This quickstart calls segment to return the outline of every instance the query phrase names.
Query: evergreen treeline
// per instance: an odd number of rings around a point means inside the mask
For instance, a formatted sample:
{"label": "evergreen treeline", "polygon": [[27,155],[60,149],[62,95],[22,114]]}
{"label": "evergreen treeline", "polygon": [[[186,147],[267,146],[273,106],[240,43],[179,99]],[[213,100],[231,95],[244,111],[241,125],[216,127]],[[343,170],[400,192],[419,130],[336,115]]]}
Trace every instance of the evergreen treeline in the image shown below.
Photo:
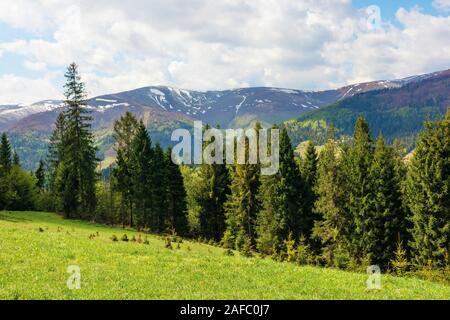
{"label": "evergreen treeline", "polygon": [[[171,158],[171,149],[163,150],[158,143],[154,144],[144,123],[129,112],[121,116],[114,125],[116,164],[101,177],[98,173],[94,138],[90,129],[90,117],[85,101],[85,89],[75,64],[71,64],[66,74],[66,109],[57,117],[46,162],[41,161],[35,173],[28,173],[21,169],[20,160],[13,151],[5,134],[0,137],[0,209],[21,210],[54,210],[69,218],[82,218],[110,224],[119,224],[157,233],[169,232],[200,239],[240,251],[245,255],[256,253],[282,260],[344,268],[377,264],[386,269],[406,268],[409,262],[416,267],[445,267],[449,265],[450,235],[450,107],[445,118],[427,123],[420,136],[412,159],[408,162],[401,158],[398,145],[388,145],[381,133],[374,140],[368,122],[361,116],[355,123],[353,139],[342,141],[335,138],[332,129],[328,133],[326,142],[319,153],[311,142],[300,159],[296,157],[286,127],[280,128],[279,171],[273,176],[262,176],[260,165],[247,163],[231,165],[216,163],[190,167],[177,165]],[[206,141],[202,147],[207,151],[210,141]]]}

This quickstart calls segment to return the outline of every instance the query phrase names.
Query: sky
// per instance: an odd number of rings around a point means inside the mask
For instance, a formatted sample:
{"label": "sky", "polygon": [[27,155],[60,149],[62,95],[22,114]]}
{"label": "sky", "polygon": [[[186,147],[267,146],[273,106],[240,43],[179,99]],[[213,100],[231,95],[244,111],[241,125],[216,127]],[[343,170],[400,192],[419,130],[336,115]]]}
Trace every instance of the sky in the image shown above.
{"label": "sky", "polygon": [[335,88],[357,82],[398,78],[450,68],[450,0],[381,0],[165,0],[0,0],[0,104],[31,103],[46,99],[62,99],[65,68],[75,60],[91,96],[116,92],[152,85],[166,85],[195,90],[225,89],[252,86],[270,86],[308,90],[319,90]]}

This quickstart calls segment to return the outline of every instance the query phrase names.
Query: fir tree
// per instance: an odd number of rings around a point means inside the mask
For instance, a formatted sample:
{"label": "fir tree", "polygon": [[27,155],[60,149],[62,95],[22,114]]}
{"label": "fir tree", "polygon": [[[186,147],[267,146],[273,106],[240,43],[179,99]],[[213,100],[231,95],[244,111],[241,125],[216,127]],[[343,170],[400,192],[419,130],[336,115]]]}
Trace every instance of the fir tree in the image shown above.
{"label": "fir tree", "polygon": [[36,181],[36,185],[39,191],[44,191],[45,189],[45,173],[44,162],[41,160],[40,159],[38,166],[38,167],[35,172]]}
{"label": "fir tree", "polygon": [[120,193],[127,212],[128,213],[122,212],[122,224],[125,225],[125,216],[128,216],[128,224],[132,226],[133,220],[133,176],[132,168],[133,168],[132,158],[133,150],[133,140],[139,127],[139,123],[135,116],[130,112],[126,112],[119,120],[115,121],[114,126],[114,131],[113,136],[115,140],[115,144],[114,148],[117,153],[116,161],[116,165],[113,170],[114,182],[114,189]]}
{"label": "fir tree", "polygon": [[153,195],[152,199],[153,205],[153,210],[151,228],[157,232],[162,232],[166,231],[167,224],[166,223],[167,199],[167,181],[168,177],[167,168],[167,164],[165,155],[159,143],[156,143],[153,153],[153,178],[155,182]]}
{"label": "fir tree", "polygon": [[[132,143],[132,150],[130,160],[132,186],[133,190],[132,194],[134,206],[134,210],[136,217],[138,227],[144,227],[151,223],[151,218],[153,206],[152,205],[153,188],[152,171],[152,154],[151,141],[146,128],[141,120]],[[129,222],[131,226],[133,224],[132,215]]]}
{"label": "fir tree", "polygon": [[346,211],[347,195],[345,188],[345,174],[343,171],[341,150],[337,142],[331,136],[319,156],[317,175],[317,181],[315,187],[317,198],[314,205],[314,212],[317,216],[314,226],[312,237],[320,241],[322,245],[322,254],[325,261],[330,265],[334,265],[336,255],[340,252],[347,251],[350,235],[349,217]]}
{"label": "fir tree", "polygon": [[369,172],[373,156],[373,146],[367,121],[363,117],[359,117],[356,123],[355,128],[353,145],[344,152],[344,167],[346,178],[346,186],[348,189],[348,200],[347,209],[351,217],[351,224],[353,232],[351,239],[351,252],[354,257],[359,258],[366,258],[363,256],[367,253],[369,244],[365,237],[370,231],[368,225],[371,215],[370,209],[372,189],[372,183],[370,179]]}
{"label": "fir tree", "polygon": [[445,266],[448,262],[448,251],[450,247],[450,107],[444,119],[434,122],[426,122],[424,131],[420,135],[408,173],[406,201],[412,214],[411,219],[413,226],[411,232],[412,238],[410,245],[412,252],[413,263],[420,266],[425,266],[429,263],[438,266]]}
{"label": "fir tree", "polygon": [[3,133],[1,136],[0,147],[0,176],[6,176],[9,172],[12,166],[12,152],[10,143],[6,134],[7,133]]}
{"label": "fir tree", "polygon": [[318,161],[318,157],[315,146],[313,142],[309,142],[307,146],[306,152],[301,161],[301,173],[303,184],[303,197],[302,202],[303,214],[303,218],[305,222],[304,234],[307,239],[310,237],[314,223],[315,218],[315,214],[313,212],[314,204],[317,197],[315,191],[314,192],[316,182]]}
{"label": "fir tree", "polygon": [[284,242],[290,234],[292,237],[293,241],[297,241],[301,234],[310,234],[310,228],[309,221],[302,211],[301,195],[302,191],[302,181],[298,167],[295,161],[292,145],[287,132],[286,128],[282,128],[280,136],[279,151],[279,170],[275,175],[263,177],[259,197],[261,201],[262,208],[258,215],[257,239],[258,249],[267,254],[272,254],[274,249],[278,251],[282,249]]}
{"label": "fir tree", "polygon": [[65,126],[65,130],[63,134],[63,156],[61,160],[64,163],[62,175],[65,180],[63,192],[63,210],[67,217],[83,217],[91,214],[95,211],[96,197],[95,199],[96,168],[97,162],[93,136],[90,130],[90,123],[91,119],[86,108],[85,94],[85,86],[78,73],[78,66],[73,62],[69,67],[65,75],[66,79],[65,90],[65,104],[67,109],[64,113]]}
{"label": "fir tree", "polygon": [[406,232],[406,226],[404,222],[406,219],[402,204],[401,183],[398,173],[394,149],[386,146],[382,135],[380,134],[376,146],[372,164],[369,172],[370,180],[372,184],[370,201],[371,200],[370,216],[367,216],[364,222],[365,224],[366,233],[360,236],[364,238],[363,242],[367,257],[373,262],[379,265],[386,266],[393,257],[395,249],[395,244],[398,239],[404,239]]}
{"label": "fir tree", "polygon": [[196,194],[195,201],[199,208],[199,220],[200,232],[203,237],[217,241],[222,239],[225,229],[225,214],[224,205],[230,192],[230,180],[228,168],[225,164],[208,164],[204,163],[200,168],[199,173],[199,177],[201,180],[200,190]]}
{"label": "fir tree", "polygon": [[[260,208],[260,202],[258,198],[258,194],[260,185],[260,164],[249,164],[249,146],[248,139],[245,139],[246,153],[246,159],[245,163],[239,164],[235,164],[232,176],[231,192],[225,204],[226,228],[222,241],[225,247],[241,250],[247,250],[255,245],[255,224],[258,212]],[[258,122],[255,127],[256,133],[261,128]]]}
{"label": "fir tree", "polygon": [[12,164],[13,166],[17,166],[19,167],[21,166],[20,162],[20,158],[18,154],[16,153],[18,152],[13,152],[13,157]]}
{"label": "fir tree", "polygon": [[165,154],[166,170],[167,175],[166,180],[167,184],[166,189],[166,219],[165,218],[167,228],[175,230],[179,235],[186,235],[188,230],[187,217],[187,208],[186,191],[184,187],[183,178],[178,164],[173,162],[171,158],[171,149],[169,148]]}

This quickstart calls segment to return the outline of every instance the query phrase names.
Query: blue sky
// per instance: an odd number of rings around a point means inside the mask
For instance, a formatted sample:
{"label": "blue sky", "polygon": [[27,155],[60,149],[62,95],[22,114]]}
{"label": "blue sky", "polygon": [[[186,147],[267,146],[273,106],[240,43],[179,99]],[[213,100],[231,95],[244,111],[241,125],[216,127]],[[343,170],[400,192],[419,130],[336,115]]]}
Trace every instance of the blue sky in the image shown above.
{"label": "blue sky", "polygon": [[[118,0],[83,0],[71,1],[18,0],[0,2],[0,103],[31,102],[49,98],[60,98],[65,66],[72,61],[77,61],[91,96],[149,85],[167,85],[202,90],[264,85],[314,90],[332,88],[356,82],[400,77],[450,68],[450,0],[411,1],[329,0],[269,0],[245,1],[134,0],[126,3]],[[379,28],[372,29],[367,24],[366,8],[372,5],[379,6],[382,22]]]}

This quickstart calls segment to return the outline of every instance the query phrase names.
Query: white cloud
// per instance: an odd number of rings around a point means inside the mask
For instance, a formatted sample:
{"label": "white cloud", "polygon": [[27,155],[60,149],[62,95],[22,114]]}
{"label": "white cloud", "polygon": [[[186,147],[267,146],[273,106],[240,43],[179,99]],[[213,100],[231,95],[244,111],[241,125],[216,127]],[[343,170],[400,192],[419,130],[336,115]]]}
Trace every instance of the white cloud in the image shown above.
{"label": "white cloud", "polygon": [[[356,11],[349,0],[309,0],[301,1],[279,0],[238,0],[218,1],[196,0],[136,0],[131,2],[104,0],[91,1],[19,0],[13,7],[0,5],[0,21],[37,33],[32,40],[19,39],[0,44],[0,52],[9,52],[23,57],[26,68],[41,72],[50,85],[49,71],[59,70],[72,61],[78,62],[83,76],[92,95],[157,84],[164,84],[199,90],[261,85],[307,89],[327,89],[357,81],[399,77],[450,67],[450,40],[448,36],[449,17],[435,17],[424,14],[417,9],[399,9],[396,15],[402,29],[382,20],[381,29],[369,30],[365,10]],[[43,29],[52,34],[51,41],[39,36]]]}
{"label": "white cloud", "polygon": [[5,74],[0,76],[0,84],[1,82],[0,90],[1,104],[31,103],[48,99],[55,99],[61,98],[61,94],[52,83],[51,79],[47,78],[33,79],[25,78],[10,74]]}
{"label": "white cloud", "polygon": [[42,62],[34,62],[27,60],[24,63],[24,67],[30,70],[35,71],[45,71],[46,69],[46,64]]}
{"label": "white cloud", "polygon": [[449,11],[450,11],[450,0],[434,0],[432,4],[433,4],[434,7],[440,10]]}

